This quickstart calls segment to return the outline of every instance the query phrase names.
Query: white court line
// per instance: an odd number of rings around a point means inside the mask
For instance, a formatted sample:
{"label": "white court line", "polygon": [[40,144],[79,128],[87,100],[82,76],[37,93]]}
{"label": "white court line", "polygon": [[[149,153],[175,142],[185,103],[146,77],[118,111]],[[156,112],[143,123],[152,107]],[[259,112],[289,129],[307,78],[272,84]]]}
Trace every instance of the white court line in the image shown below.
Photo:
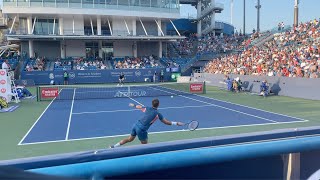
{"label": "white court line", "polygon": [[128,98],[137,103],[140,105],[145,106],[143,104],[136,100],[128,96],[127,95]]}
{"label": "white court line", "polygon": [[[300,118],[287,115],[278,113],[265,110],[252,107],[244,105],[234,103],[230,102],[217,99],[205,96],[203,96],[196,94],[191,94],[190,92],[190,95],[192,95],[208,99],[217,101],[222,102],[229,104],[235,105],[248,108],[251,109],[252,109],[265,112],[278,115],[287,117],[300,120],[306,122],[310,121],[305,119]],[[183,93],[187,93],[185,92],[178,90],[166,87],[162,87],[162,88],[174,91],[182,92]]]}
{"label": "white court line", "polygon": [[[258,116],[247,113],[240,111],[232,109],[222,106],[210,103],[196,99],[181,95],[177,95],[183,97],[187,99],[189,99],[203,103],[217,107],[228,110],[242,114],[249,116],[250,116],[261,119],[272,122],[277,123],[278,123],[278,121],[270,120],[272,119],[265,118]],[[174,93],[167,91],[155,88],[152,89],[154,89],[168,93],[173,94],[174,94]]]}
{"label": "white court line", "polygon": [[77,94],[81,94],[94,93],[111,93],[109,92],[113,93],[117,91],[86,91],[84,92],[76,92]]}
{"label": "white court line", "polygon": [[[123,95],[127,97],[133,101],[137,103],[142,106],[145,106],[143,104],[138,101],[134,99],[129,96],[128,96],[123,93]],[[122,93],[121,91],[118,92]]]}
{"label": "white court line", "polygon": [[[55,98],[51,100],[51,101],[45,109],[34,123],[24,136],[20,141],[18,144],[18,145],[22,145],[21,144],[31,131],[34,127],[44,114],[54,101],[56,98],[55,96]],[[63,88],[59,90],[58,95],[59,95],[61,91]]]}
{"label": "white court line", "polygon": [[71,106],[69,117],[68,123],[68,127],[67,128],[65,140],[68,140],[70,128],[72,118],[72,114],[73,110],[74,102],[76,92],[76,88],[74,88],[73,96]]}
{"label": "white court line", "polygon": [[[82,138],[63,140],[45,141],[41,142],[37,142],[18,144],[21,145],[30,145],[41,144],[52,143],[65,142],[69,142],[86,140],[101,139],[106,138],[110,138],[127,136],[130,134],[124,134],[122,135],[104,136],[92,137],[86,138]],[[220,129],[233,128],[247,127],[256,126],[274,125],[285,124],[299,123],[303,123],[306,121],[293,121],[289,122],[271,123],[253,124],[246,125],[228,126],[219,127],[205,128],[200,128],[195,130],[195,131],[210,130]],[[183,132],[187,132],[190,130],[175,130],[171,131],[167,131],[155,132],[151,132],[148,134],[157,134],[168,133]]]}
{"label": "white court line", "polygon": [[[89,114],[107,113],[120,112],[126,112],[137,111],[141,111],[138,109],[131,109],[127,110],[118,110],[102,111],[82,112],[77,113],[73,113],[73,115]],[[159,110],[170,109],[176,109],[191,108],[197,108],[206,107],[215,106],[213,105],[203,105],[201,106],[186,106],[176,107],[172,107],[158,108]]]}

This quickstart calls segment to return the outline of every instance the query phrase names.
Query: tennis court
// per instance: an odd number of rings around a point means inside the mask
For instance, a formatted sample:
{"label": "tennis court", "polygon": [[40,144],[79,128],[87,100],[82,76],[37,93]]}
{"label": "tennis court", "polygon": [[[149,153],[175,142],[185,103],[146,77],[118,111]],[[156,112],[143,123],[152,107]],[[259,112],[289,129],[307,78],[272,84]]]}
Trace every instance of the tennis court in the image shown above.
{"label": "tennis court", "polygon": [[[147,106],[151,105],[151,100],[156,97],[160,99],[160,106],[159,110],[168,120],[187,122],[191,120],[196,120],[200,122],[198,131],[204,131],[210,129],[225,128],[247,126],[254,126],[303,122],[308,121],[302,119],[236,104],[187,92],[180,89],[174,89],[169,86],[155,85],[157,86],[135,86],[106,88],[102,89],[97,87],[90,88],[74,87],[61,88],[59,92],[59,98],[53,99],[49,105],[35,122],[19,143],[19,145],[38,144],[43,143],[69,141],[112,137],[128,135],[131,131],[132,125],[143,115],[141,111],[129,107],[128,104],[133,103]],[[159,121],[157,121],[150,129],[149,133],[168,133],[180,131],[184,131],[181,127],[164,125]]]}

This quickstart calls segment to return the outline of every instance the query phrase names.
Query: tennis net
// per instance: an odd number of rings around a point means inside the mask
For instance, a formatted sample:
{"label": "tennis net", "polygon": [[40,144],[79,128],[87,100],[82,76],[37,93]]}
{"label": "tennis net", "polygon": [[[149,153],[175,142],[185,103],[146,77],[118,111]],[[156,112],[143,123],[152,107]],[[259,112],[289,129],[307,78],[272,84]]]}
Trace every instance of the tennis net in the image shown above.
{"label": "tennis net", "polygon": [[131,85],[118,86],[112,85],[61,85],[43,86],[39,86],[37,89],[38,101],[49,100],[55,99],[58,100],[66,100],[95,99],[102,99],[117,98],[140,97],[153,97],[164,96],[187,95],[193,93],[197,93],[201,94],[205,93],[205,83],[201,82],[195,83],[173,83],[153,84]]}

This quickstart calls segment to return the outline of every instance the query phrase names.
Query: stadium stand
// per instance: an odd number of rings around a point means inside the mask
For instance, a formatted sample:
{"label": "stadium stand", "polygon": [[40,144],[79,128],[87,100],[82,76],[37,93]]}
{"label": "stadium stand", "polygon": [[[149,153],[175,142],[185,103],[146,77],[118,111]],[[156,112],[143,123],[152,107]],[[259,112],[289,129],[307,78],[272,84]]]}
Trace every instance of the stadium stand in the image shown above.
{"label": "stadium stand", "polygon": [[145,57],[136,58],[130,57],[118,58],[114,58],[112,64],[114,69],[136,69],[157,68],[162,67],[160,62],[157,60],[156,60],[154,56],[143,56]]}
{"label": "stadium stand", "polygon": [[71,70],[72,68],[72,60],[70,59],[60,60],[62,59],[57,58],[55,62],[54,63],[54,69],[55,71],[59,70],[57,71],[62,70]]}
{"label": "stadium stand", "polygon": [[320,58],[319,54],[320,44],[320,31],[319,20],[316,19],[308,22],[299,24],[299,26],[281,33],[276,33],[272,39],[266,42],[260,47],[255,46],[248,48],[240,54],[234,55],[228,55],[224,57],[214,59],[206,65],[204,72],[219,74],[226,74],[255,75],[281,76],[292,77],[296,77],[315,78],[319,77],[320,69],[319,70]]}
{"label": "stadium stand", "polygon": [[210,52],[214,53],[225,52],[231,50],[242,50],[244,47],[242,43],[245,37],[245,36],[240,35],[228,36],[220,37],[214,36],[214,35],[209,33],[209,34],[206,35],[198,39],[198,53],[203,54],[201,53],[206,53]]}
{"label": "stadium stand", "polygon": [[73,69],[78,70],[101,70],[108,69],[108,68],[105,62],[98,58],[96,59],[88,59],[80,58],[77,58],[73,59]]}
{"label": "stadium stand", "polygon": [[24,70],[27,71],[41,71],[46,70],[47,66],[46,65],[46,61],[48,61],[44,58],[46,57],[40,58],[41,57],[34,59],[29,59],[25,61],[25,66]]}
{"label": "stadium stand", "polygon": [[193,56],[195,55],[197,51],[196,47],[197,39],[196,34],[190,34],[187,39],[179,40],[176,42],[172,43],[173,47],[174,48],[175,48],[178,53],[179,56],[184,56],[188,57]]}

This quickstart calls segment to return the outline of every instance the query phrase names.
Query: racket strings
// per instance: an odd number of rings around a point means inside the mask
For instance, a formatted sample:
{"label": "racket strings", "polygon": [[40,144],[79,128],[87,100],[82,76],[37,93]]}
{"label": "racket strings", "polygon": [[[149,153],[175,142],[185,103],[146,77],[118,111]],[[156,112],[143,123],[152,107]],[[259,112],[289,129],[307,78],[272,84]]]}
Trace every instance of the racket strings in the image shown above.
{"label": "racket strings", "polygon": [[197,121],[193,121],[188,124],[188,128],[191,130],[195,130],[198,126],[198,122]]}

